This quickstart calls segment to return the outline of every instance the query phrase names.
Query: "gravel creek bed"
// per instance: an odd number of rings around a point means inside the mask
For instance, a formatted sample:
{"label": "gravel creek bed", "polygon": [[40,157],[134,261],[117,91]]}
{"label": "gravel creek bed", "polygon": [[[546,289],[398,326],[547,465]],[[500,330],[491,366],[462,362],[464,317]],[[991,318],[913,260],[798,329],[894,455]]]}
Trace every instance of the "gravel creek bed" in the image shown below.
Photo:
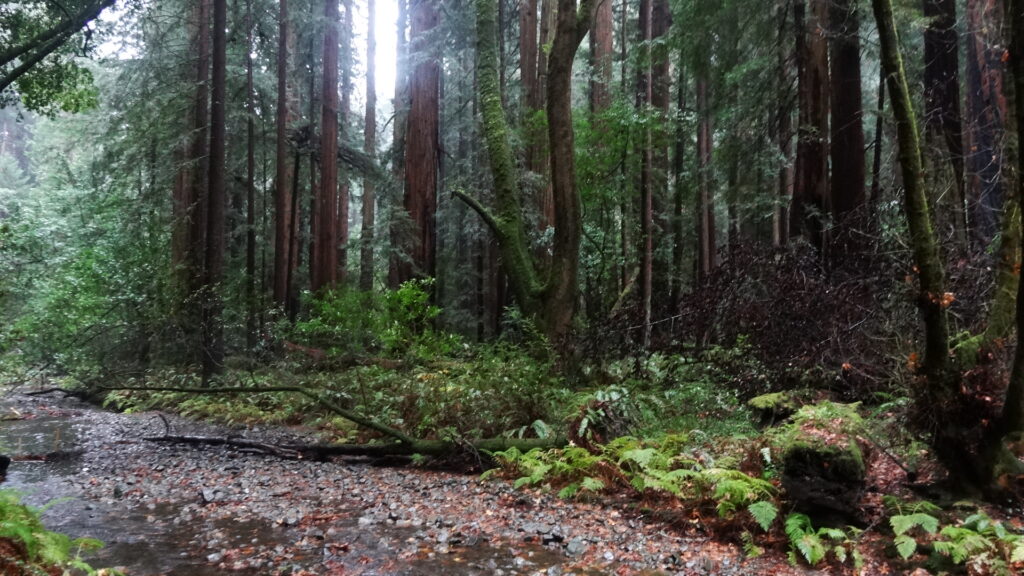
{"label": "gravel creek bed", "polygon": [[[164,434],[165,424],[157,413],[123,414],[110,412],[55,394],[35,398],[9,392],[0,402],[0,451],[15,458],[3,487],[20,490],[28,503],[38,506],[63,498],[45,511],[44,520],[50,529],[103,539],[108,546],[90,558],[95,566],[121,566],[132,576],[156,575],[199,576],[226,574],[423,575],[598,574],[775,575],[828,573],[792,568],[777,554],[746,561],[738,547],[676,534],[671,527],[623,507],[566,501],[535,491],[513,490],[509,482],[413,468],[376,467],[361,463],[293,461],[221,447],[204,447],[145,442],[144,437]],[[230,429],[167,416],[174,434],[236,436],[267,442],[310,441],[282,428]]]}

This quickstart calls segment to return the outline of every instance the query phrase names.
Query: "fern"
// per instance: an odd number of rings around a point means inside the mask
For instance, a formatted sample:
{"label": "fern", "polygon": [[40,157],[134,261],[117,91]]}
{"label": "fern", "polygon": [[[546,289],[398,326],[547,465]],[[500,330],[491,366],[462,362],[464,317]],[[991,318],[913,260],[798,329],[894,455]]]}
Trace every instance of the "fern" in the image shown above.
{"label": "fern", "polygon": [[778,509],[773,503],[766,501],[758,501],[749,505],[747,509],[760,527],[766,532],[769,531],[771,526],[778,515]]}
{"label": "fern", "polygon": [[919,512],[907,515],[899,515],[890,517],[890,523],[896,535],[903,535],[915,527],[919,527],[930,535],[938,532],[939,520],[931,515]]}

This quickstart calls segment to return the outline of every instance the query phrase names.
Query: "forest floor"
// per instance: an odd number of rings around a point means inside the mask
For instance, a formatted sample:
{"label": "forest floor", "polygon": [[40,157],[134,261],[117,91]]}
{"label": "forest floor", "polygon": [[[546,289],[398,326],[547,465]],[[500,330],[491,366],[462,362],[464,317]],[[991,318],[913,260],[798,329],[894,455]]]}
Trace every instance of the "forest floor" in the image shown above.
{"label": "forest floor", "polygon": [[[164,434],[166,425],[158,413],[121,414],[99,409],[74,399],[8,393],[0,402],[0,448],[15,457],[3,487],[21,490],[36,507],[61,498],[43,514],[49,529],[105,540],[107,547],[89,559],[97,567],[122,566],[130,575],[301,574],[429,575],[574,574],[772,574],[776,576],[823,573],[790,566],[780,551],[747,560],[739,546],[689,534],[677,524],[659,520],[656,509],[639,507],[636,502],[572,502],[533,490],[514,490],[509,482],[409,467],[381,467],[360,463],[285,460],[224,447],[196,447],[146,442],[144,437]],[[269,442],[310,440],[303,430],[276,427],[229,429],[165,415],[173,434],[232,435]],[[887,566],[878,566],[878,573],[892,573]]]}

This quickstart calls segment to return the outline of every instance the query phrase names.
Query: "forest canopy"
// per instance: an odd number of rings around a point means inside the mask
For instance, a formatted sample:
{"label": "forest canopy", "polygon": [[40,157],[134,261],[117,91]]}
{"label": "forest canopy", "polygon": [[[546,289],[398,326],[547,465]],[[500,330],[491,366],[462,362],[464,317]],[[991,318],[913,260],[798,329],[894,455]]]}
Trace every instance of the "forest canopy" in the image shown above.
{"label": "forest canopy", "polygon": [[[123,408],[172,406],[198,394],[197,414],[273,420],[270,399],[242,409],[240,396],[270,394],[296,418],[307,408],[340,440],[374,451],[441,456],[460,446],[495,453],[506,471],[538,470],[577,457],[595,468],[559,478],[569,495],[610,489],[615,482],[592,471],[611,461],[637,492],[686,493],[668,450],[677,434],[756,437],[781,458],[778,478],[759,460],[743,505],[767,532],[781,509],[808,515],[784,525],[810,534],[819,510],[868,526],[861,496],[875,456],[889,454],[915,483],[920,446],[952,493],[1018,500],[1024,476],[1024,369],[1020,208],[1024,9],[1017,0],[402,0],[42,0],[0,4],[0,373],[19,383],[43,373]],[[799,482],[825,453],[856,484],[827,477],[828,503],[801,501]],[[842,451],[810,431],[820,428],[842,437]],[[898,438],[882,448],[864,438]]]}

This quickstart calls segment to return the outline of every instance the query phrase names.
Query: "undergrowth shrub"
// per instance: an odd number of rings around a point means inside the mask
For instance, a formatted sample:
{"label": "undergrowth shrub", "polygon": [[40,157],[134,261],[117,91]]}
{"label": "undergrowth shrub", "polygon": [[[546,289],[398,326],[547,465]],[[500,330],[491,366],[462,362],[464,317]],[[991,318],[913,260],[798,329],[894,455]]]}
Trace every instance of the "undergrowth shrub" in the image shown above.
{"label": "undergrowth shrub", "polygon": [[98,549],[104,545],[96,539],[83,538],[73,539],[64,534],[50,531],[43,526],[40,516],[42,511],[23,505],[19,494],[10,490],[0,490],[0,573],[7,575],[51,574],[54,567],[62,574],[69,576],[73,573],[84,573],[91,576],[113,576],[118,572],[107,570],[97,570],[81,559],[82,552]]}
{"label": "undergrowth shrub", "polygon": [[409,357],[423,361],[452,354],[460,349],[462,344],[457,335],[437,330],[433,324],[442,310],[431,303],[432,279],[406,281],[395,291],[365,292],[343,287],[328,292],[321,296],[308,298],[308,315],[291,326],[282,321],[277,330],[284,338],[322,350],[331,358],[378,354],[394,357]]}
{"label": "undergrowth shrub", "polygon": [[[686,451],[690,439],[684,435],[666,435],[654,440],[643,440],[628,436],[620,437],[603,446],[596,452],[577,446],[549,450],[533,449],[525,453],[515,448],[492,454],[504,472],[516,478],[514,487],[532,486],[558,488],[560,496],[568,498],[585,496],[601,492],[625,490],[637,497],[676,499],[687,503],[690,508],[705,509],[720,520],[720,527],[743,528],[757,526],[764,531],[769,531],[778,514],[777,489],[770,481],[745,474],[739,470],[705,466]],[[484,473],[485,478],[498,473],[499,468]]]}

